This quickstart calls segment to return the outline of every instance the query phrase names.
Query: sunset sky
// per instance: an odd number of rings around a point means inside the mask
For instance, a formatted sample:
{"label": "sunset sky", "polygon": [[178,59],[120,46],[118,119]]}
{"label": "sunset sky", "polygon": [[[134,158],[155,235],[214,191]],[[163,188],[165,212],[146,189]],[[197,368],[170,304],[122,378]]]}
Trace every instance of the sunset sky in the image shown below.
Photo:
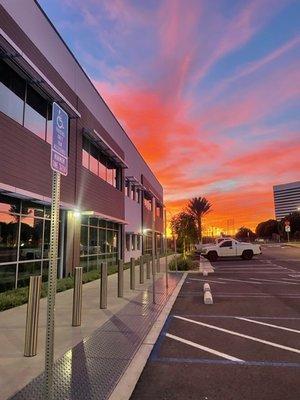
{"label": "sunset sky", "polygon": [[188,198],[205,195],[213,205],[213,210],[204,223],[225,229],[228,224],[238,228],[243,225],[253,228],[262,220],[274,217],[272,185],[300,180],[300,1],[272,0],[237,1],[231,0],[38,0],[41,5],[90,77],[101,94],[136,145],[163,185],[168,208],[173,214],[184,206]]}

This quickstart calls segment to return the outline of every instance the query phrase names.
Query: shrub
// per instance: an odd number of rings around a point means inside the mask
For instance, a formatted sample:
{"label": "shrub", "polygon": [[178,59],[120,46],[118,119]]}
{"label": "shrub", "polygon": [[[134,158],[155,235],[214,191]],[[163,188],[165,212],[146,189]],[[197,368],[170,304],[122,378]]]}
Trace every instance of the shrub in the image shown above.
{"label": "shrub", "polygon": [[[187,271],[193,269],[193,263],[191,259],[192,258],[186,257],[188,258],[183,258],[183,256],[181,256],[177,258],[177,270],[180,271]],[[175,259],[174,259],[169,262],[169,269],[173,271],[176,270]]]}

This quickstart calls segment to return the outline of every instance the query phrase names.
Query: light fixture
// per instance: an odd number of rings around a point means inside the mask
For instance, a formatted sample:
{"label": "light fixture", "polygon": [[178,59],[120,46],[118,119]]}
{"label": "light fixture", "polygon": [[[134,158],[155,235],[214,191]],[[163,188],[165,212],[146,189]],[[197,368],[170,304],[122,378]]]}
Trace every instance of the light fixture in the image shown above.
{"label": "light fixture", "polygon": [[74,210],[74,217],[76,218],[80,218],[81,214],[79,210]]}

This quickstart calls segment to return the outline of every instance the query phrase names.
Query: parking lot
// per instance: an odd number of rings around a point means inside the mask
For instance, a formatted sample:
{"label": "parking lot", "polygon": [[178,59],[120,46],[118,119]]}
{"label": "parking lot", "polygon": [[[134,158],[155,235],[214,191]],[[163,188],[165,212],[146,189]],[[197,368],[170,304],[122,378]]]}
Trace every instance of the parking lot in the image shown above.
{"label": "parking lot", "polygon": [[[300,399],[299,377],[300,373],[300,250],[288,247],[272,246],[263,248],[263,255],[250,261],[227,259],[214,263],[215,272],[206,277],[199,273],[190,273],[187,277],[132,396],[132,399],[270,399]],[[211,305],[203,305],[203,282],[209,282],[215,304]]]}

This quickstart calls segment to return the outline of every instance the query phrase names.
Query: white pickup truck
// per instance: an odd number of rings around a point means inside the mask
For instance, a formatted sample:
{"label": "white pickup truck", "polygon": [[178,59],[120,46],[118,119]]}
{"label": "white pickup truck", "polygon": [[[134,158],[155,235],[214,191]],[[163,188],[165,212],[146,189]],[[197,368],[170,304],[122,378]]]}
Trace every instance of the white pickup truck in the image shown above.
{"label": "white pickup truck", "polygon": [[216,261],[220,257],[241,257],[246,260],[250,260],[255,255],[261,254],[261,248],[258,244],[254,244],[245,242],[240,242],[233,239],[226,239],[217,244],[206,246],[201,249],[201,254],[210,261]]}

